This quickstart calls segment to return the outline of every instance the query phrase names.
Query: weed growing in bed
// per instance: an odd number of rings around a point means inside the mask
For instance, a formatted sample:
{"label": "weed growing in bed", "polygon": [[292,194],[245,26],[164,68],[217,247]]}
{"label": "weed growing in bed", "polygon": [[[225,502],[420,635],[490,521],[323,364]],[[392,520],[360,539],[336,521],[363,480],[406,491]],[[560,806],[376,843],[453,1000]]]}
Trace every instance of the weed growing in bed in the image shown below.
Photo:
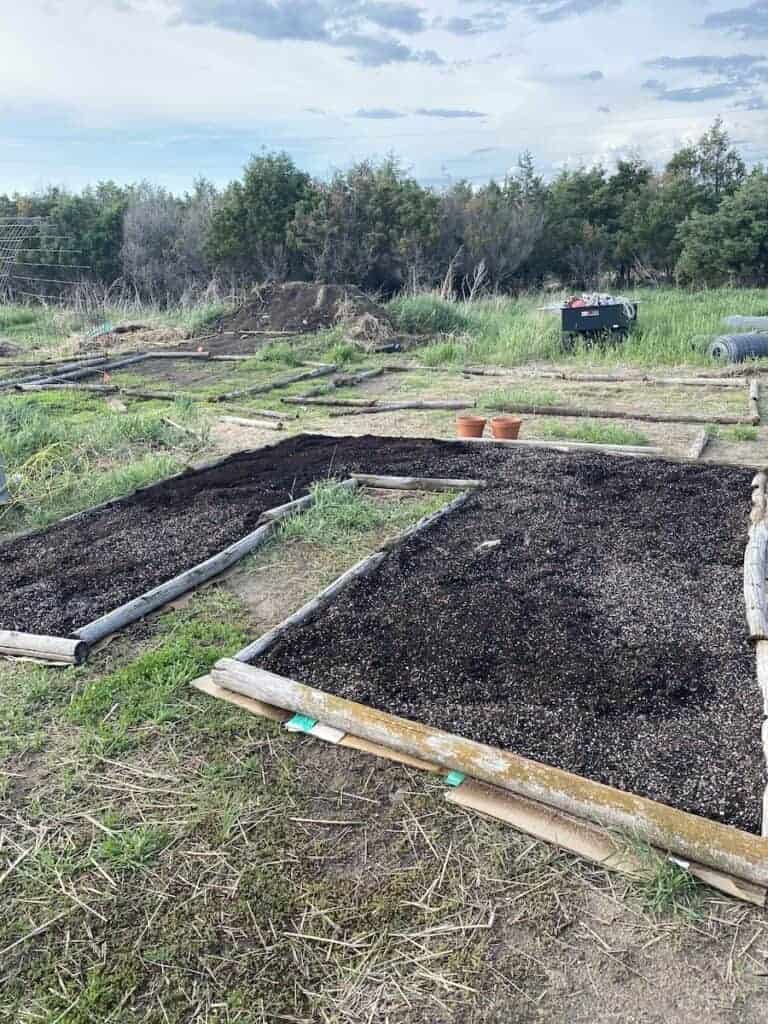
{"label": "weed growing in bed", "polygon": [[530,405],[546,407],[558,404],[563,399],[554,392],[546,389],[528,388],[508,388],[491,391],[482,396],[478,404],[480,408],[491,411],[513,411],[521,405]]}
{"label": "weed growing in bed", "polygon": [[315,484],[311,489],[315,503],[303,514],[284,520],[277,537],[284,540],[300,540],[314,544],[328,546],[348,546],[362,533],[386,526],[394,528],[403,526],[447,503],[446,495],[431,496],[422,503],[406,503],[402,506],[378,504],[360,489],[345,488],[337,481],[330,480]]}
{"label": "weed growing in bed", "polygon": [[735,442],[753,442],[758,440],[759,432],[757,427],[744,425],[737,425],[724,432],[724,436],[729,440]]}
{"label": "weed growing in bed", "polygon": [[650,444],[650,440],[644,433],[618,425],[589,420],[584,420],[571,426],[555,420],[540,419],[536,421],[536,435],[543,438],[579,441],[598,444],[625,445],[633,445],[642,446]]}

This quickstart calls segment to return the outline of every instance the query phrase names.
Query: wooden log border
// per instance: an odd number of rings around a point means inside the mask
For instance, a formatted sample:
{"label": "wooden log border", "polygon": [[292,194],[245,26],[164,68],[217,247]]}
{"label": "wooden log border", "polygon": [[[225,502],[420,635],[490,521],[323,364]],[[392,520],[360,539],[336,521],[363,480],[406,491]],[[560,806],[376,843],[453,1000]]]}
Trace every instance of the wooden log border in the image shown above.
{"label": "wooden log border", "polygon": [[465,503],[473,492],[469,490],[463,492],[446,506],[423,518],[385,542],[379,550],[363,558],[288,617],[233,656],[236,660],[247,663],[266,652],[291,629],[310,621],[333,602],[335,598],[357,580],[372,573],[384,560],[387,554],[415,535],[429,529],[442,518],[450,514]]}
{"label": "wooden log border", "polygon": [[[314,503],[314,495],[308,495],[263,512],[255,530],[211,557],[75,630],[70,637],[48,637],[0,629],[0,656],[35,658],[55,664],[79,664],[87,658],[90,648],[114,633],[197,588],[225,572],[239,561],[262,546],[273,536],[280,521],[304,511]],[[378,564],[389,548],[386,544],[382,551],[364,560],[346,574],[343,585],[338,580],[328,588],[327,602],[354,578]],[[397,536],[395,542],[400,543],[413,533],[429,527],[435,519],[451,511],[465,500],[468,495],[464,494],[436,513],[423,519]],[[481,486],[480,482],[469,481],[433,480],[424,477],[420,482],[425,490],[456,489],[457,485]],[[78,518],[103,509],[122,499],[115,499],[68,517],[60,522]],[[361,485],[358,480],[351,477],[339,483],[342,488],[353,489]],[[405,480],[405,485],[400,489],[414,489],[410,483],[417,478],[376,478],[391,481]],[[231,455],[200,466],[200,470],[213,467],[227,461]],[[186,474],[180,473],[168,478],[164,482]],[[26,537],[46,531],[31,531]],[[138,490],[143,491],[156,485],[149,485]]]}
{"label": "wooden log border", "polygon": [[749,413],[752,419],[754,425],[759,425],[761,421],[761,417],[759,404],[760,394],[760,380],[756,377],[752,377],[749,382]]}
{"label": "wooden log border", "polygon": [[[768,770],[768,595],[766,591],[766,575],[768,571],[768,472],[762,471],[753,478],[751,522],[748,542],[744,559],[744,593],[748,627],[751,638],[755,641],[756,673],[763,704],[763,719],[761,734],[767,774]],[[768,785],[766,785],[762,805],[762,836],[768,838]]]}
{"label": "wooden log border", "polygon": [[266,523],[217,554],[74,631],[72,635],[91,646],[128,625],[140,619],[224,572],[237,562],[263,545],[271,536],[274,530],[274,524]]}
{"label": "wooden log border", "polygon": [[760,886],[768,885],[768,842],[763,838],[653,801],[502,750],[358,704],[234,659],[219,659],[210,675],[215,685],[290,712],[305,714],[334,728],[451,771],[455,771],[582,820],[637,835],[668,852]]}
{"label": "wooden log border", "polygon": [[88,644],[82,640],[27,633],[13,630],[0,630],[0,655],[15,658],[28,658],[58,664],[78,665],[84,661],[88,653]]}

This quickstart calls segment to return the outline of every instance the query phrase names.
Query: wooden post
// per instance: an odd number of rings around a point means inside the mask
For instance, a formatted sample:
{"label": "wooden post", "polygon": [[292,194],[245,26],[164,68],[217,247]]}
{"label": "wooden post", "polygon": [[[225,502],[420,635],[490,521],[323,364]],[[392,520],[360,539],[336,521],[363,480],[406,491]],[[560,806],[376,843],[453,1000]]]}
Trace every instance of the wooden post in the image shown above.
{"label": "wooden post", "polygon": [[265,393],[277,389],[283,388],[300,381],[332,374],[337,368],[330,365],[308,370],[238,390],[209,397],[208,401],[215,402],[227,401],[248,395]]}
{"label": "wooden post", "polygon": [[613,419],[668,423],[721,424],[752,424],[752,417],[732,415],[714,415],[650,413],[637,409],[626,411],[570,406],[544,405],[510,402],[508,412],[560,417]]}
{"label": "wooden post", "polygon": [[766,593],[766,571],[768,567],[768,476],[765,471],[757,474],[753,480],[753,490],[750,534],[744,556],[744,592],[747,620],[750,637],[754,640],[768,640],[768,599]]}
{"label": "wooden post", "polygon": [[757,377],[753,377],[749,383],[749,411],[754,425],[759,425],[761,421],[761,417],[759,405],[760,391],[760,383]]}
{"label": "wooden post", "polygon": [[0,630],[0,655],[21,658],[28,658],[60,664],[79,664],[84,661],[88,651],[88,644],[81,639],[76,639],[25,633],[13,630]]}
{"label": "wooden post", "polygon": [[385,556],[381,551],[364,558],[286,619],[235,655],[238,662],[249,662],[262,654],[271,647],[291,628],[304,623],[317,615],[334,600],[336,596],[357,579],[369,574],[384,560]]}
{"label": "wooden post", "polygon": [[277,421],[266,419],[261,421],[235,416],[220,416],[219,421],[225,423],[260,429],[280,431],[284,428],[282,421]]}
{"label": "wooden post", "polygon": [[384,476],[370,474],[352,473],[351,477],[361,485],[375,488],[405,490],[435,491],[458,490],[470,490],[486,486],[486,481],[478,479],[471,480],[436,478]]}
{"label": "wooden post", "polygon": [[698,460],[701,456],[706,448],[710,440],[710,433],[705,429],[698,433],[691,446],[688,456],[691,460]]}
{"label": "wooden post", "polygon": [[267,524],[258,528],[214,556],[130,601],[73,632],[74,636],[91,645],[119,630],[220,574],[265,543],[273,532],[273,524]]}

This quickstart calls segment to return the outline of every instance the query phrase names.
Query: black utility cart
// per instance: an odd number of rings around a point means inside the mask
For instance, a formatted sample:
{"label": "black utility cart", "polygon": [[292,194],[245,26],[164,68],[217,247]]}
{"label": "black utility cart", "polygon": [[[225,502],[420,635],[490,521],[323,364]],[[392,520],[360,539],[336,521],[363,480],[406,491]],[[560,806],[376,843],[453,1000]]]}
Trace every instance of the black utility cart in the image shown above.
{"label": "black utility cart", "polygon": [[638,315],[638,304],[634,302],[618,302],[609,304],[564,306],[561,310],[561,324],[563,347],[571,350],[580,339],[586,344],[591,345],[604,341],[620,342],[627,336]]}

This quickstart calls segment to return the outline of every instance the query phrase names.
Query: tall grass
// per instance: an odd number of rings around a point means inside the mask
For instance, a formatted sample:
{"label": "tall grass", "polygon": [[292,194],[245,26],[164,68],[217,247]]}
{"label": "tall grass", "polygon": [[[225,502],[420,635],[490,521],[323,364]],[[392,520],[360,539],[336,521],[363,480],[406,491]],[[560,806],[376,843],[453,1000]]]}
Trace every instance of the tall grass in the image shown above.
{"label": "tall grass", "polygon": [[579,344],[571,354],[562,350],[559,313],[544,310],[539,307],[558,303],[559,296],[527,295],[516,298],[501,296],[480,299],[472,303],[444,301],[434,294],[397,298],[388,307],[402,330],[432,332],[443,336],[421,352],[420,357],[427,365],[484,363],[513,366],[533,361],[554,361],[575,363],[626,364],[642,366],[681,365],[708,365],[707,346],[712,337],[729,331],[722,323],[724,316],[734,314],[758,315],[768,313],[768,293],[759,289],[719,289],[697,292],[669,288],[638,292],[640,307],[638,323],[625,341],[595,347]]}
{"label": "tall grass", "polygon": [[165,421],[163,411],[118,413],[105,408],[102,402],[74,395],[9,397],[0,401],[0,452],[4,455],[12,502],[0,509],[0,529],[6,530],[25,525],[43,525],[73,511],[128,492],[171,473],[179,467],[189,453],[206,445],[208,429],[197,407],[180,401],[169,408],[168,418],[193,427],[194,433],[182,431]]}

